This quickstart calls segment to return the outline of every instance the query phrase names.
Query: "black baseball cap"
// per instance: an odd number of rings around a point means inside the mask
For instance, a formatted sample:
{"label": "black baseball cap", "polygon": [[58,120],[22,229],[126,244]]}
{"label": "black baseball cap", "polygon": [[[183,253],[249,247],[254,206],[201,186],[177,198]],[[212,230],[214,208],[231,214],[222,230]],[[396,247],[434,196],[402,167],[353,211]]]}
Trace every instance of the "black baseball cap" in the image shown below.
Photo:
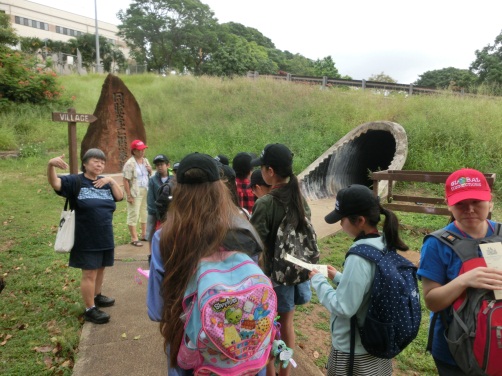
{"label": "black baseball cap", "polygon": [[[192,153],[186,156],[180,161],[176,175],[177,182],[183,184],[198,184],[220,180],[220,172],[216,160],[207,154],[197,153]],[[192,169],[199,169],[203,171],[203,176],[190,176],[187,172]]]}
{"label": "black baseball cap", "polygon": [[236,154],[232,161],[232,166],[235,172],[238,173],[247,175],[252,169],[251,165],[251,161],[253,158],[250,153],[245,152],[241,152],[237,154]]}
{"label": "black baseball cap", "polygon": [[354,184],[338,191],[335,204],[335,208],[332,212],[325,216],[325,221],[330,224],[333,224],[339,221],[344,217],[355,215],[362,215],[364,214],[374,207],[379,205],[379,201],[378,199],[369,188],[363,185]]}
{"label": "black baseball cap", "polygon": [[282,144],[277,143],[266,145],[261,154],[260,157],[251,161],[251,165],[252,167],[265,165],[274,167],[277,166],[292,166],[293,160],[293,154],[289,148]]}
{"label": "black baseball cap", "polygon": [[154,157],[153,162],[154,164],[163,162],[165,163],[169,163],[169,160],[167,156],[163,154],[159,154]]}
{"label": "black baseball cap", "polygon": [[252,174],[250,180],[250,184],[246,187],[248,188],[252,188],[257,185],[270,187],[264,180],[262,175],[261,170],[254,170]]}
{"label": "black baseball cap", "polygon": [[215,160],[223,164],[224,165],[229,165],[229,161],[228,157],[222,154],[219,154],[215,157],[214,158]]}

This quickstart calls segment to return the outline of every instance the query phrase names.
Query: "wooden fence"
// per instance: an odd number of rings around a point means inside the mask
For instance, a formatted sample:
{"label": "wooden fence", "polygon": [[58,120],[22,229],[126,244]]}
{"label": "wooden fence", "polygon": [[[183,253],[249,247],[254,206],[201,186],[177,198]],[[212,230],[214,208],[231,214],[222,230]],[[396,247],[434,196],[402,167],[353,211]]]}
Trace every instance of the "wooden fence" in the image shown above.
{"label": "wooden fence", "polygon": [[[371,178],[373,181],[373,192],[378,196],[380,181],[388,181],[388,190],[386,202],[382,201],[382,205],[394,211],[400,211],[439,215],[451,215],[446,206],[444,196],[428,197],[413,195],[409,195],[395,194],[394,182],[417,182],[439,184],[444,185],[451,172],[413,171],[415,170],[385,170],[371,173]],[[496,178],[496,173],[484,173],[487,180],[488,184],[492,189]]]}

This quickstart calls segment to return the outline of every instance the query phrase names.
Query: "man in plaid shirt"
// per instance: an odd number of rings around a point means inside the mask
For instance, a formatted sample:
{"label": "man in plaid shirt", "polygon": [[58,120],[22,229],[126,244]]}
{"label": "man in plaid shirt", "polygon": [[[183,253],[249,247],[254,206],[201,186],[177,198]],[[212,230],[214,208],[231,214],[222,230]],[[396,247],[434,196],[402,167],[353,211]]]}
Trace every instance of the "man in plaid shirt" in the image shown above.
{"label": "man in plaid shirt", "polygon": [[242,208],[247,210],[251,215],[254,204],[255,197],[250,187],[248,187],[250,183],[250,177],[252,172],[251,161],[253,157],[250,153],[244,152],[239,152],[234,158],[232,162],[232,166],[236,174],[236,181],[239,204]]}

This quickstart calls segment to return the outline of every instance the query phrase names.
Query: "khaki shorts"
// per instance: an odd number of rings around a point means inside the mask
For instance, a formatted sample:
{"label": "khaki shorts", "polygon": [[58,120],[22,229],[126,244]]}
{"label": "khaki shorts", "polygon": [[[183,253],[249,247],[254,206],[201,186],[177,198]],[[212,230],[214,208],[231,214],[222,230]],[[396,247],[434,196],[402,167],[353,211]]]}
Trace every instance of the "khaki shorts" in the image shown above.
{"label": "khaki shorts", "polygon": [[140,223],[147,223],[147,188],[143,187],[138,188],[139,193],[134,199],[134,204],[127,202],[127,224],[130,226],[136,226],[138,222],[138,218]]}

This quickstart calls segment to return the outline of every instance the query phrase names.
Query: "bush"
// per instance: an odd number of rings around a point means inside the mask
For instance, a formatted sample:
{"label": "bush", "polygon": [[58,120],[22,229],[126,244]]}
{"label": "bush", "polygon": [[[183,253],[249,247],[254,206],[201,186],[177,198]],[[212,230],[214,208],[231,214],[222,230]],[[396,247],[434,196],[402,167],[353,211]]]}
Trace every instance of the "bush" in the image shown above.
{"label": "bush", "polygon": [[0,100],[5,101],[5,99],[13,102],[24,103],[42,104],[53,103],[68,104],[70,101],[63,96],[63,92],[64,88],[58,83],[56,73],[37,67],[37,60],[19,52],[7,51],[0,51]]}

